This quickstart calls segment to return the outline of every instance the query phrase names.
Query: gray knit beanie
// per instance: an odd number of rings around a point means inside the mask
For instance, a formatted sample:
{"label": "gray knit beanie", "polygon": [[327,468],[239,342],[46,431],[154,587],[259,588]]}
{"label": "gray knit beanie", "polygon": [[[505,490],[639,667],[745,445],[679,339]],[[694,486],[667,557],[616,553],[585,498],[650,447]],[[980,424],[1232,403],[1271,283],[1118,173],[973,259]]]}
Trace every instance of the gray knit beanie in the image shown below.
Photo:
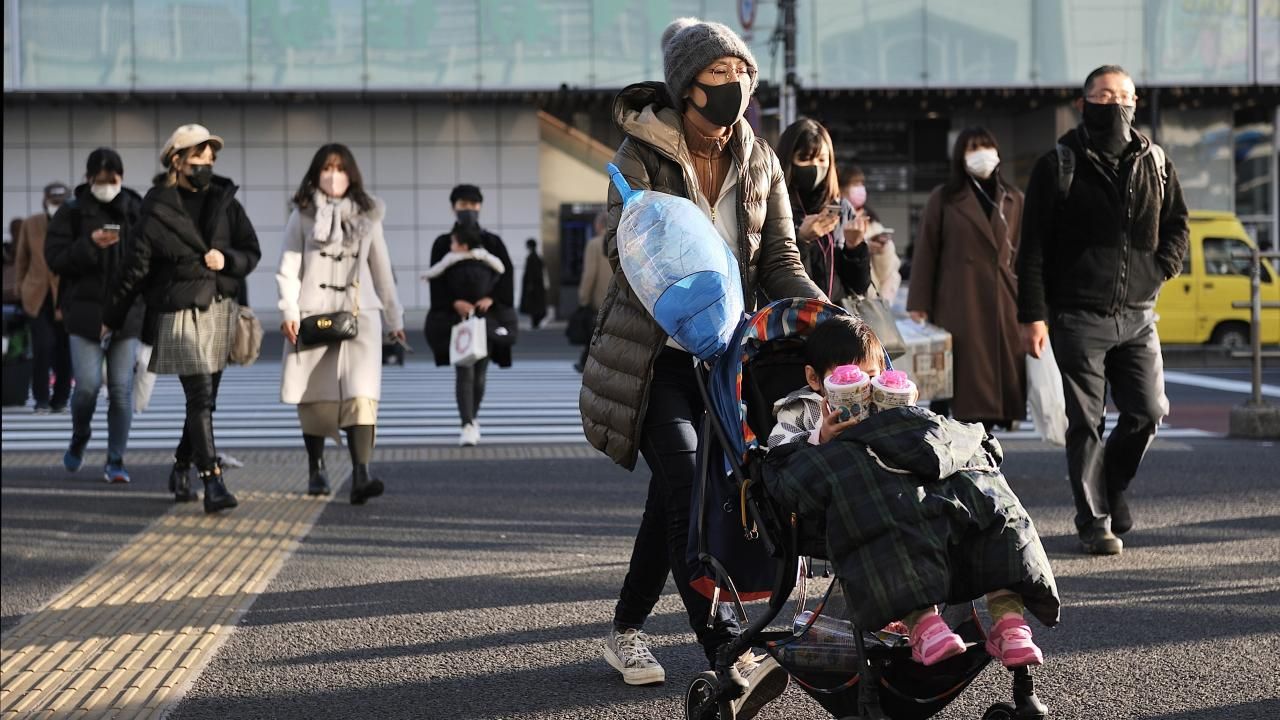
{"label": "gray knit beanie", "polygon": [[[744,41],[728,26],[715,22],[705,22],[696,18],[687,17],[674,20],[663,32],[661,42],[663,54],[665,81],[674,107],[680,112],[684,112],[684,95],[696,76],[711,63],[720,57],[733,56],[742,59],[753,71],[758,69],[754,56]],[[759,78],[753,76],[750,91],[754,93]]]}

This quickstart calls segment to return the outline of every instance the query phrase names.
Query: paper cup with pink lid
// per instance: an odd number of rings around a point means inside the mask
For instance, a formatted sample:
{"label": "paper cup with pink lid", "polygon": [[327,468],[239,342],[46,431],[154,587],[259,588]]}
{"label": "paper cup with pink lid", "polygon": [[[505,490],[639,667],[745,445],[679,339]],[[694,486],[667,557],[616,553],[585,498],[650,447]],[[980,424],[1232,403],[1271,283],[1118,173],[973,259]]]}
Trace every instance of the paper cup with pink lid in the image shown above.
{"label": "paper cup with pink lid", "polygon": [[838,366],[824,381],[827,402],[832,411],[840,411],[839,420],[843,422],[853,419],[861,421],[870,416],[871,388],[871,378],[855,364]]}
{"label": "paper cup with pink lid", "polygon": [[918,396],[916,386],[908,377],[906,372],[894,370],[889,370],[881,374],[871,381],[871,399],[875,413],[897,407],[913,406]]}

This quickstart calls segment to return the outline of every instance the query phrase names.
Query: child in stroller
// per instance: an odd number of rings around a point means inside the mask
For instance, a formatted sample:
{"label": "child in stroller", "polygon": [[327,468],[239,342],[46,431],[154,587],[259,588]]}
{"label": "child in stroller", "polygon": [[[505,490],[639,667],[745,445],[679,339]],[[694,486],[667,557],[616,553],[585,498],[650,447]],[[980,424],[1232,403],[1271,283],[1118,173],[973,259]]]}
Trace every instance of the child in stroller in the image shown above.
{"label": "child in stroller", "polygon": [[[841,365],[856,364],[872,379],[884,371],[884,350],[870,327],[859,318],[838,314],[819,324],[809,336],[804,349],[807,385],[791,393],[775,404],[777,423],[769,436],[768,447],[779,448],[793,443],[820,444],[829,442],[859,422],[857,418],[841,421],[839,412],[827,405],[823,380]],[[994,625],[988,636],[986,647],[988,653],[1008,668],[1042,664],[1043,657],[1024,618],[1024,603],[1020,593],[999,587],[986,593],[987,606]],[[964,653],[966,642],[951,629],[939,614],[937,604],[914,608],[902,618],[910,635],[913,661],[930,666]],[[926,413],[915,409],[893,408],[885,412]],[[851,577],[844,580],[865,585],[866,578]],[[947,424],[938,424],[935,431],[946,431]],[[884,467],[890,465],[878,458],[877,462]],[[921,478],[922,484],[932,478]],[[869,449],[876,443],[868,441]],[[937,418],[927,413],[926,418]]]}

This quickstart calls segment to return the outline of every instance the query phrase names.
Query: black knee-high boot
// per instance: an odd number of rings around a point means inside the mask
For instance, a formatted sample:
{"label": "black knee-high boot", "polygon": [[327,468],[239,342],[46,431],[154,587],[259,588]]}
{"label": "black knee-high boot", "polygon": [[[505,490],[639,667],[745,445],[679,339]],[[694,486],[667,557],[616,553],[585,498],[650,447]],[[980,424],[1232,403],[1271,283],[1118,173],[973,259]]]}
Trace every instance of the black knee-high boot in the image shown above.
{"label": "black knee-high boot", "polygon": [[384,489],[383,481],[370,477],[369,466],[374,440],[374,425],[358,425],[345,428],[352,464],[352,476],[350,494],[350,500],[353,505],[361,505],[368,499],[382,494]]}
{"label": "black knee-high boot", "polygon": [[325,469],[324,456],[325,437],[303,434],[304,442],[308,455],[309,480],[307,494],[315,496],[329,495],[331,490]]}

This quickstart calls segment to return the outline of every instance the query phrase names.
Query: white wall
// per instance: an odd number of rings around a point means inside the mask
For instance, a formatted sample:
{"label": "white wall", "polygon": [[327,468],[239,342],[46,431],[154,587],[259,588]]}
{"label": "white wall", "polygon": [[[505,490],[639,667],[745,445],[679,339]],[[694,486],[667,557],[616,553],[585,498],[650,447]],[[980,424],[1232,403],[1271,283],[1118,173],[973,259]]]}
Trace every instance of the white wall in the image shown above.
{"label": "white wall", "polygon": [[410,329],[419,328],[430,299],[427,285],[418,279],[429,263],[430,244],[454,222],[447,195],[456,183],[479,184],[486,198],[480,223],[504,238],[516,268],[517,300],[527,237],[540,238],[539,127],[534,108],[508,104],[453,105],[412,101],[383,103],[206,101],[202,102],[99,104],[88,102],[5,102],[3,136],[3,218],[24,217],[40,210],[42,186],[57,179],[74,186],[81,181],[88,153],[102,144],[116,149],[124,158],[127,185],[144,194],[158,165],[159,148],[177,125],[198,121],[227,141],[215,167],[242,187],[238,196],[256,227],[263,250],[262,262],[250,279],[250,301],[266,320],[276,319],[274,276],[290,200],[316,149],[326,142],[342,142],[352,148],[368,189],[387,203],[385,230]]}

